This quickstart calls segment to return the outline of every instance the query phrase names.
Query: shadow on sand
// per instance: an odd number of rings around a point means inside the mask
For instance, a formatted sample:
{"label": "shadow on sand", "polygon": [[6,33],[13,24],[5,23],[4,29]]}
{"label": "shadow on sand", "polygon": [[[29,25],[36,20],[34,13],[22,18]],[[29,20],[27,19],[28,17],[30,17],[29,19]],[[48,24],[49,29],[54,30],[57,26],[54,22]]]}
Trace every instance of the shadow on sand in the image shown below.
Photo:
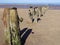
{"label": "shadow on sand", "polygon": [[21,45],[24,45],[26,40],[32,31],[32,29],[25,28],[21,30],[20,31],[21,41]]}

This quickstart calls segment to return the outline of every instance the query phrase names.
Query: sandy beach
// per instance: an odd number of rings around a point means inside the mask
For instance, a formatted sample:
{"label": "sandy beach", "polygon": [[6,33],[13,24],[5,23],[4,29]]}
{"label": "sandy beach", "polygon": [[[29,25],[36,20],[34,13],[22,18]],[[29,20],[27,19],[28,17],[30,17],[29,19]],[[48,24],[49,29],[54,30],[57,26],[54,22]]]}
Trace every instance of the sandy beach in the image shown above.
{"label": "sandy beach", "polygon": [[[57,10],[53,9],[54,10],[48,9],[45,14],[45,15],[41,17],[41,20],[37,23],[33,22],[35,23],[32,23],[30,18],[29,17],[28,13],[28,9],[26,9],[20,8],[22,9],[19,8],[17,9],[19,17],[23,17],[23,19],[24,19],[22,23],[20,23],[20,26],[21,32],[24,31],[21,35],[22,39],[22,43],[24,40],[24,43],[22,44],[27,45],[60,45],[60,10],[59,10],[55,9]],[[0,45],[6,45],[4,41],[4,27],[3,23],[1,19],[3,14],[3,8],[0,8]]]}

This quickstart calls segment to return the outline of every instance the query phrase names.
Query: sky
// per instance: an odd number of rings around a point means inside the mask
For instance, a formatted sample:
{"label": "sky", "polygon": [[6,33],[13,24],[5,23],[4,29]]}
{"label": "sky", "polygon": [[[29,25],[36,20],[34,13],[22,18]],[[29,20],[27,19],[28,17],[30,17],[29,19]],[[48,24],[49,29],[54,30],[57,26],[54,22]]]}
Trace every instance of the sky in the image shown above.
{"label": "sky", "polygon": [[48,5],[49,4],[59,4],[60,6],[60,0],[0,0],[0,4],[44,4]]}

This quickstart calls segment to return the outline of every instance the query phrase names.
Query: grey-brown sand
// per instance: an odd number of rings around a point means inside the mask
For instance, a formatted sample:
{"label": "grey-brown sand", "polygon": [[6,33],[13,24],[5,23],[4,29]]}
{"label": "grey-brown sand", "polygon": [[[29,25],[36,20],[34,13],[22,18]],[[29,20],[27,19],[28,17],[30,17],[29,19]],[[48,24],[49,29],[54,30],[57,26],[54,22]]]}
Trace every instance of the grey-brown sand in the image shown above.
{"label": "grey-brown sand", "polygon": [[[31,23],[31,21],[28,14],[28,9],[18,9],[18,13],[19,17],[23,17],[24,19],[25,20],[21,23],[20,24],[21,31],[24,27],[25,28],[31,29],[33,30],[31,31],[35,33],[31,33],[30,34],[27,38],[24,45],[60,45],[60,10],[48,10],[44,16],[40,18],[42,19],[37,23]],[[4,42],[4,35],[3,30],[4,32],[4,26],[1,19],[2,17],[3,12],[3,8],[0,8],[0,45],[6,45]]]}

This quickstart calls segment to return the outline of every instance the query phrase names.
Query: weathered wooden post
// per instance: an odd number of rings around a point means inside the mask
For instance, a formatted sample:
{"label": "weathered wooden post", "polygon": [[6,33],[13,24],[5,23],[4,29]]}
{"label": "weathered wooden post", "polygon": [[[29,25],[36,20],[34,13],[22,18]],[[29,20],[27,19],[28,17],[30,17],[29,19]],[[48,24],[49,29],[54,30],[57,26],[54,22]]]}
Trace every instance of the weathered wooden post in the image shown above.
{"label": "weathered wooden post", "polygon": [[34,10],[34,22],[36,22],[36,23],[40,20],[39,11],[38,7],[35,7]]}
{"label": "weathered wooden post", "polygon": [[[6,29],[4,33],[5,33],[5,35],[6,39],[5,37],[7,45],[21,45],[20,33],[19,30],[20,32],[19,23],[19,19],[17,11],[17,8],[10,8],[8,9],[5,9],[4,13],[6,10],[7,10],[8,13],[4,14],[3,17],[4,23],[6,26]],[[7,24],[8,25],[6,25],[6,24]]]}
{"label": "weathered wooden post", "polygon": [[44,6],[42,10],[43,10],[43,14],[45,14],[49,7],[48,6]]}
{"label": "weathered wooden post", "polygon": [[40,16],[43,16],[42,9],[44,7],[41,7],[43,6],[39,7],[40,12]]}
{"label": "weathered wooden post", "polygon": [[4,33],[5,41],[6,45],[11,45],[10,42],[10,36],[9,25],[9,9],[11,8],[4,8],[3,16],[2,21],[3,19],[4,29]]}
{"label": "weathered wooden post", "polygon": [[20,32],[19,23],[19,19],[17,11],[17,8],[10,8],[10,39],[11,45],[21,45],[20,33],[19,30]]}
{"label": "weathered wooden post", "polygon": [[34,14],[34,10],[32,6],[30,6],[29,11],[29,16],[32,21],[33,24],[34,20],[34,16],[33,18],[34,15],[33,12]]}
{"label": "weathered wooden post", "polygon": [[43,16],[46,12],[48,10],[48,6],[43,6],[39,7],[39,10],[40,16]]}

